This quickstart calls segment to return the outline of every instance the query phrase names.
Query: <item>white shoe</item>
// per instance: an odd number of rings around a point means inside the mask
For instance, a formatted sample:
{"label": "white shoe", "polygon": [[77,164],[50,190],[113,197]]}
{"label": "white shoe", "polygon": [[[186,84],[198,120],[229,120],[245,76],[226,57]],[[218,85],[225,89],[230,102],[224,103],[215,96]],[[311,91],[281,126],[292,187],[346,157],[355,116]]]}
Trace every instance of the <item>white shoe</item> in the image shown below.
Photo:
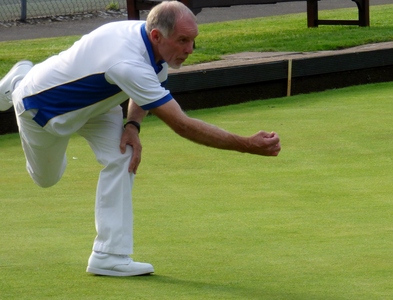
{"label": "white shoe", "polygon": [[86,272],[92,273],[97,275],[116,276],[133,276],[149,274],[154,272],[154,268],[151,264],[145,263],[134,262],[129,256],[125,255],[118,255],[103,253],[98,253],[93,251],[90,257],[88,262],[88,266]]}
{"label": "white shoe", "polygon": [[0,82],[0,111],[4,111],[7,110],[13,106],[12,101],[12,93],[15,88],[15,84],[19,81],[23,79],[33,66],[33,63],[29,61],[21,61],[16,63],[13,67],[8,73]]}

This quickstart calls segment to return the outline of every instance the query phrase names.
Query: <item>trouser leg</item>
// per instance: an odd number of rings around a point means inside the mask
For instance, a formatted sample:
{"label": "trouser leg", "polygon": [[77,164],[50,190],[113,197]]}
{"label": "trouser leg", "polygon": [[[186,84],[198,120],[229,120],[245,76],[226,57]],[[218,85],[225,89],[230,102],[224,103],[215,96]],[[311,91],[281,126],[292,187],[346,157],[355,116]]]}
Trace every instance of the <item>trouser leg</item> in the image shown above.
{"label": "trouser leg", "polygon": [[93,249],[95,251],[116,254],[123,254],[125,255],[133,253],[133,219],[131,194],[134,176],[128,172],[128,167],[132,153],[131,147],[127,147],[126,154],[121,154],[119,146],[121,137],[123,130],[123,114],[120,106],[119,106],[100,116],[91,119],[77,132],[87,140],[95,154],[97,161],[104,166],[100,173],[97,186],[96,199],[95,216],[97,235],[94,242]]}
{"label": "trouser leg", "polygon": [[62,176],[65,170],[67,162],[65,153],[69,140],[69,136],[61,137],[55,136],[47,132],[33,120],[29,112],[25,112],[17,118],[22,147],[24,151],[26,159],[26,167],[29,174],[36,184],[42,187],[49,187],[57,183]]}

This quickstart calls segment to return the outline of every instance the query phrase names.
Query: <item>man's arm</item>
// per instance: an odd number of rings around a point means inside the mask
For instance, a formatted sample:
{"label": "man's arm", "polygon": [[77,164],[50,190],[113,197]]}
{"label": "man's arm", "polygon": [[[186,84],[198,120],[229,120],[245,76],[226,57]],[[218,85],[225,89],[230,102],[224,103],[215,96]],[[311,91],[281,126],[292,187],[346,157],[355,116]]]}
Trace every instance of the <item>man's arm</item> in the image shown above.
{"label": "man's arm", "polygon": [[[139,138],[138,131],[137,127],[129,123],[125,128],[122,135],[120,145],[120,151],[124,154],[126,150],[127,144],[133,148],[133,154],[129,166],[129,172],[133,172],[135,174],[140,163],[141,159],[142,146]],[[144,118],[147,114],[147,111],[145,111],[141,108],[134,102],[130,98],[129,102],[127,116],[127,121],[133,121],[141,123]]]}
{"label": "man's arm", "polygon": [[203,145],[220,149],[231,150],[248,153],[267,156],[277,156],[281,150],[280,141],[278,136],[275,132],[270,133],[261,131],[249,137],[245,137],[233,134],[217,127],[199,120],[188,117],[181,109],[177,102],[174,99],[161,106],[150,111],[163,121],[178,134],[183,137],[192,141]]}

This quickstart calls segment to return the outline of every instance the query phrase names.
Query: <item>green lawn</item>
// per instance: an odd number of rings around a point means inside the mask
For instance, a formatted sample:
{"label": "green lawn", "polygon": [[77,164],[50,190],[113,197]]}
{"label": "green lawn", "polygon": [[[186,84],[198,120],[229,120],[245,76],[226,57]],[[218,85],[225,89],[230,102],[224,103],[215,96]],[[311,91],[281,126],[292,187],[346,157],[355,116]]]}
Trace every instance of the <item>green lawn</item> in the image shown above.
{"label": "green lawn", "polygon": [[94,194],[99,167],[86,143],[78,135],[72,138],[67,155],[69,163],[65,176],[59,184],[49,189],[40,189],[33,184],[24,168],[24,159],[17,134],[1,136],[0,184],[1,198],[0,299],[276,299],[367,300],[393,299],[392,221],[393,211],[392,159],[393,141],[392,119],[393,103],[393,83],[362,86],[198,111],[187,112],[192,116],[243,135],[250,135],[260,129],[278,131],[282,140],[282,153],[276,158],[261,157],[203,147],[179,138],[152,115],[143,122],[141,136],[144,148],[142,164],[139,169],[134,192],[135,230],[135,259],[152,263],[157,271],[153,276],[126,278],[95,277],[84,272],[94,236]]}
{"label": "green lawn", "polygon": [[[370,27],[348,26],[328,26],[324,25],[317,28],[307,28],[307,20],[306,13],[295,14],[206,24],[201,24],[199,28],[200,34],[197,38],[194,54],[189,57],[185,64],[195,64],[208,61],[219,60],[222,55],[233,54],[245,51],[254,51],[258,52],[265,51],[316,51],[341,49],[365,44],[393,41],[393,25],[392,21],[393,9],[393,5],[370,6]],[[41,61],[70,47],[81,36],[64,37],[41,39],[0,42],[0,78],[19,60],[28,59],[36,63]],[[322,11],[318,14],[321,19],[357,19],[357,8]]]}

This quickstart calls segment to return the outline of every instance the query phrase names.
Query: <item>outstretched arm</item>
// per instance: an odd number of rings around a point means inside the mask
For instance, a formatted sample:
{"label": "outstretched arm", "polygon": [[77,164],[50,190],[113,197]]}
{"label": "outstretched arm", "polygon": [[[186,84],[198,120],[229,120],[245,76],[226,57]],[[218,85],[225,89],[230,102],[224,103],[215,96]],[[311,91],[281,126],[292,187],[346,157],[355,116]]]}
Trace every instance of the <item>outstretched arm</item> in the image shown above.
{"label": "outstretched arm", "polygon": [[273,132],[271,133],[261,131],[249,137],[240,136],[229,132],[207,123],[200,120],[188,117],[181,109],[177,102],[174,99],[161,106],[150,111],[162,120],[179,135],[194,142],[207,146],[222,149],[267,156],[277,156],[281,149],[280,140],[277,134]]}
{"label": "outstretched arm", "polygon": [[[120,151],[124,154],[126,150],[127,144],[133,148],[133,154],[129,166],[128,171],[135,174],[141,161],[141,157],[142,147],[138,133],[138,129],[134,125],[130,124],[125,127],[122,135],[120,145]],[[135,121],[141,123],[143,119],[147,114],[147,110],[146,112],[130,99],[129,102],[127,116],[127,121]]]}

